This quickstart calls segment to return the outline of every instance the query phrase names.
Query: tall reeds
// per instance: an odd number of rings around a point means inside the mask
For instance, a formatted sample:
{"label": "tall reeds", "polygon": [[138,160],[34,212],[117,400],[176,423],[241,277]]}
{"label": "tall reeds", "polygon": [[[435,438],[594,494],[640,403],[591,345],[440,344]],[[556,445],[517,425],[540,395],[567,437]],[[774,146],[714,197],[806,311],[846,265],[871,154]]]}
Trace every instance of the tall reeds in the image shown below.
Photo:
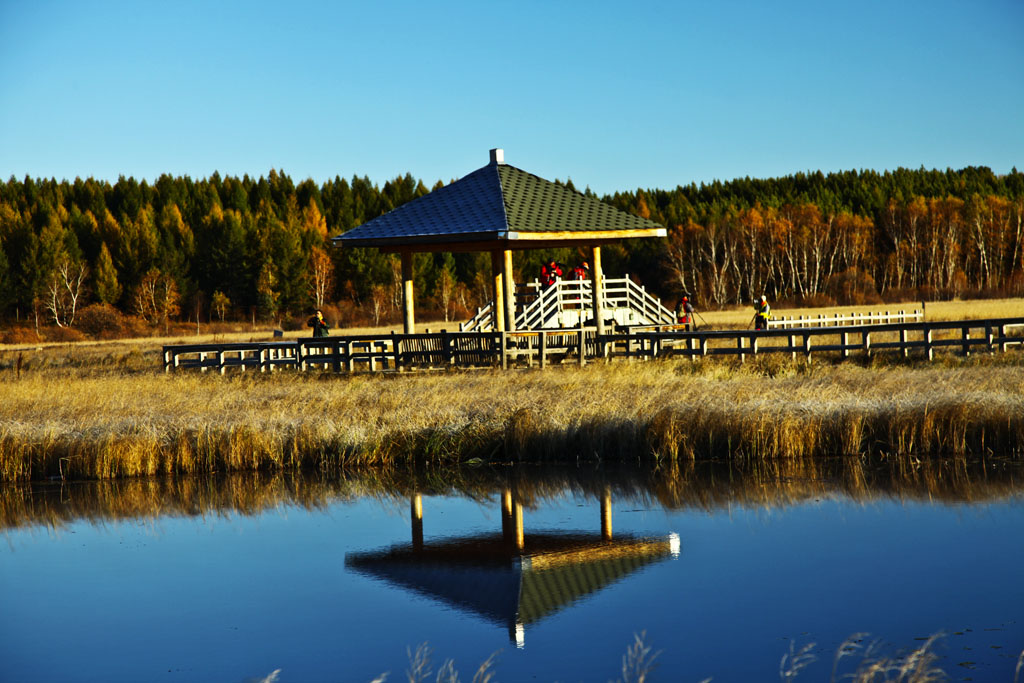
{"label": "tall reeds", "polygon": [[181,373],[167,376],[109,359],[34,367],[16,379],[11,369],[0,369],[0,481],[54,478],[112,478],[198,472],[331,470],[358,465],[384,466],[413,463],[454,463],[468,459],[567,462],[642,458],[668,462],[727,458],[765,463],[846,454],[902,454],[915,456],[1021,457],[1024,446],[1024,362],[1013,355],[936,364],[809,365],[775,357],[749,363],[668,361],[513,372],[488,371],[355,376],[303,373],[208,375]]}

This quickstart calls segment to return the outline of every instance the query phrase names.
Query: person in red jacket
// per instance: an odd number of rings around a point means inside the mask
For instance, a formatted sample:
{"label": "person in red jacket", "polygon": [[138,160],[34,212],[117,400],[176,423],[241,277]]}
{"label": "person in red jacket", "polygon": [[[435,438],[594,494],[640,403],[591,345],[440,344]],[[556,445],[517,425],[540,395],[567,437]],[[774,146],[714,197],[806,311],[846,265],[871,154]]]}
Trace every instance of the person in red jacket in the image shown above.
{"label": "person in red jacket", "polygon": [[688,332],[693,324],[695,330],[695,323],[693,319],[694,309],[686,294],[679,301],[676,312],[677,323],[685,326],[684,329]]}

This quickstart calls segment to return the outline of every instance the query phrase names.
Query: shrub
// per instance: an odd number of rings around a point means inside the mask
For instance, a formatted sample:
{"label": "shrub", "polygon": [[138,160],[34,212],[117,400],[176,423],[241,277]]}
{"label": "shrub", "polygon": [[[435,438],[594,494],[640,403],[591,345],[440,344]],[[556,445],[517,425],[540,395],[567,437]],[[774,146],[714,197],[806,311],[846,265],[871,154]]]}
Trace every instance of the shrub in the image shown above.
{"label": "shrub", "polygon": [[818,293],[816,294],[804,297],[800,301],[801,307],[820,308],[835,306],[837,301],[830,296],[823,293]]}
{"label": "shrub", "polygon": [[78,329],[84,333],[96,339],[113,339],[125,336],[125,316],[110,304],[98,303],[83,308],[79,313],[76,320]]}
{"label": "shrub", "polygon": [[42,341],[33,328],[21,326],[15,326],[4,332],[0,340],[6,344],[35,344]]}
{"label": "shrub", "polygon": [[59,342],[76,342],[85,340],[87,336],[77,329],[68,327],[53,327],[48,329],[45,336],[48,341]]}
{"label": "shrub", "polygon": [[881,303],[883,299],[878,295],[875,281],[869,273],[854,268],[850,268],[842,272],[831,276],[825,281],[825,291],[840,305],[873,304]]}

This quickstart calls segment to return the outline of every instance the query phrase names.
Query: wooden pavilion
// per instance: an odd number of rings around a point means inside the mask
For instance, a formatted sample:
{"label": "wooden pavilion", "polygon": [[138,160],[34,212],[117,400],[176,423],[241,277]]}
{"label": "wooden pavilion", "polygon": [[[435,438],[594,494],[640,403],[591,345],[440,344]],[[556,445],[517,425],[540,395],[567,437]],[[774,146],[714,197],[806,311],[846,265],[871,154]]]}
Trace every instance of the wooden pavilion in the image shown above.
{"label": "wooden pavilion", "polygon": [[603,285],[601,246],[614,240],[666,236],[665,228],[647,219],[622,212],[598,200],[505,163],[503,149],[491,149],[489,164],[462,178],[332,239],[340,247],[372,247],[401,255],[403,286],[403,318],[405,334],[415,333],[414,292],[412,254],[418,252],[491,252],[495,321],[497,331],[514,331],[516,326],[515,285],[513,279],[513,251],[561,247],[582,247],[590,249],[593,316],[599,336],[604,334]]}

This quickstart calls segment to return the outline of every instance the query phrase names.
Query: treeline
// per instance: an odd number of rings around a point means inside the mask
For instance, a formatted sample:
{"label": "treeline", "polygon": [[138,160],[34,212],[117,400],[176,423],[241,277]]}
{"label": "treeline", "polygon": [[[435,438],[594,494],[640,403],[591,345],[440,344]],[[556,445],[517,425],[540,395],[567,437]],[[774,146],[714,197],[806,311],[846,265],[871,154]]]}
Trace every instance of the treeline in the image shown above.
{"label": "treeline", "polygon": [[882,300],[932,299],[965,296],[1024,296],[1024,175],[1015,170],[999,177],[986,167],[957,170],[911,170],[800,174],[771,180],[740,179],[732,182],[615,194],[608,200],[616,206],[650,218],[669,228],[669,237],[661,246],[660,262],[676,291],[691,290],[700,300],[714,304],[745,303],[765,292],[770,298],[810,303],[872,303]]}
{"label": "treeline", "polygon": [[[201,180],[163,175],[152,184],[122,177],[115,183],[93,179],[65,181],[12,178],[0,188],[0,314],[6,321],[52,324],[64,329],[80,324],[82,311],[100,309],[162,325],[178,320],[259,319],[294,325],[316,307],[341,324],[379,323],[394,319],[400,309],[400,269],[397,257],[368,249],[334,250],[327,239],[427,193],[428,187],[408,174],[378,186],[365,177],[294,183],[286,174],[272,171],[264,178],[212,176]],[[774,300],[853,303],[888,299],[1024,293],[1024,175],[1016,171],[1000,177],[983,167],[954,171],[909,170],[803,174],[768,180],[743,179],[659,190],[641,190],[602,197],[603,201],[668,227],[668,239],[628,241],[603,249],[608,274],[641,274],[647,288],[669,299],[689,290],[706,306],[746,302],[764,292]],[[488,254],[418,254],[414,261],[419,310],[446,318],[463,318],[488,298]],[[534,279],[542,262],[553,257],[570,264],[586,255],[568,250],[516,253],[517,281]]]}

